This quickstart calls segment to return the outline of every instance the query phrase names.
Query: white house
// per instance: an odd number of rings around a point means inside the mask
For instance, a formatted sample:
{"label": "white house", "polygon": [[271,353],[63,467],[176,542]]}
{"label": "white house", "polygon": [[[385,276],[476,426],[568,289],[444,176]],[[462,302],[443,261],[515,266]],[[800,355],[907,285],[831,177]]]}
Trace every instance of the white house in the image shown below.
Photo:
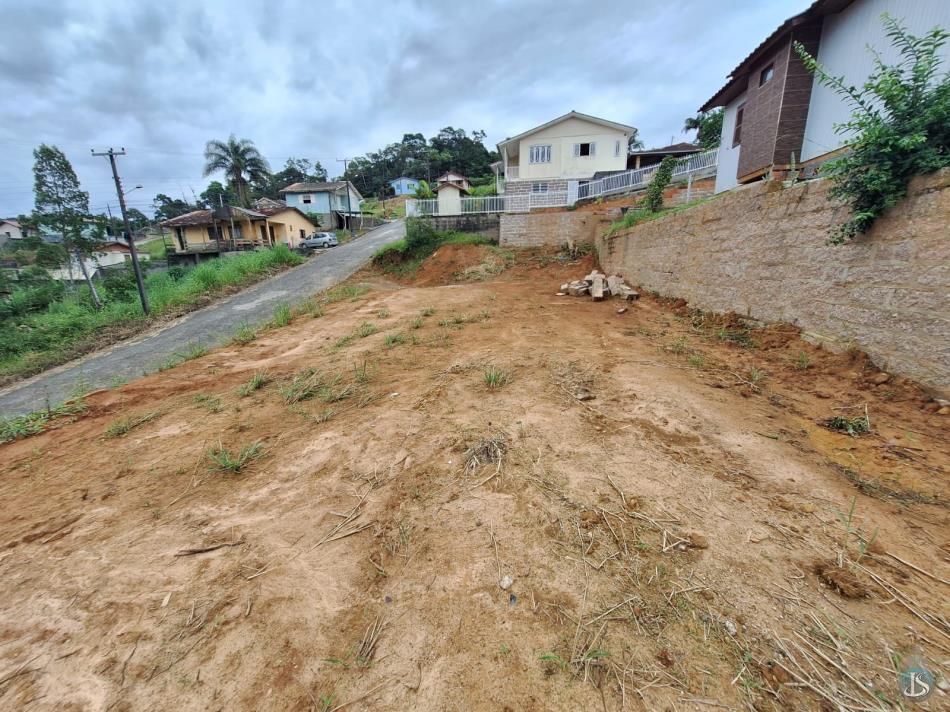
{"label": "white house", "polygon": [[634,127],[572,111],[562,116],[501,142],[497,146],[501,159],[500,173],[504,178],[504,195],[554,193],[561,194],[576,190],[578,183],[590,180],[597,173],[626,170],[627,166],[628,140],[635,131]]}
{"label": "white house", "polygon": [[9,240],[19,240],[23,238],[23,231],[20,224],[16,219],[0,219],[0,245],[4,244]]}
{"label": "white house", "polygon": [[[438,183],[434,190],[437,196],[439,215],[457,215],[462,213],[462,197],[468,193],[467,187],[460,182],[450,181],[446,180]],[[465,183],[468,183],[467,178]]]}
{"label": "white house", "polygon": [[[109,238],[99,245],[91,255],[83,258],[84,265],[90,276],[94,276],[99,270],[131,261],[131,252],[125,241],[115,238]],[[82,269],[76,256],[70,255],[70,266],[50,269],[49,273],[52,278],[61,281],[79,281],[83,279]],[[148,261],[148,256],[140,253],[139,258],[144,261]]]}
{"label": "white house", "polygon": [[470,182],[468,178],[462,174],[454,171],[449,171],[436,178],[435,182],[437,186],[444,183],[454,183],[461,186],[468,191],[471,187]]}
{"label": "white house", "polygon": [[[848,85],[861,86],[874,68],[874,56],[867,48],[872,47],[888,65],[900,59],[886,35],[880,18],[884,11],[901,22],[912,35],[922,35],[937,25],[950,29],[950,0],[816,0],[805,11],[787,20],[753,50],[730,74],[725,85],[700,108],[701,112],[723,106],[724,115],[716,185],[717,193],[760,178],[772,171],[786,171],[793,162],[810,172],[840,149],[847,137],[835,132],[835,126],[848,120],[852,109],[834,90],[814,82],[795,52],[792,44],[800,41],[832,76],[844,76]],[[950,45],[941,48],[945,71],[950,58]],[[747,51],[740,47],[734,51],[739,56]]]}

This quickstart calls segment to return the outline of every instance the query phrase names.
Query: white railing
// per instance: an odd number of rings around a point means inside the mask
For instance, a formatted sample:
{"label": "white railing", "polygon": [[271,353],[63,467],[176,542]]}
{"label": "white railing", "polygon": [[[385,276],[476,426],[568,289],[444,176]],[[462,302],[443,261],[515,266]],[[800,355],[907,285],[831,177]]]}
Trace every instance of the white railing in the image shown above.
{"label": "white railing", "polygon": [[[497,196],[462,197],[459,203],[453,204],[447,203],[443,208],[453,212],[440,212],[438,199],[409,199],[406,203],[406,213],[408,217],[428,215],[473,214],[508,212],[527,212],[535,208],[563,207],[572,205],[578,200],[640,189],[647,186],[660,165],[656,164],[643,168],[619,173],[574,187],[575,181],[570,181],[570,190],[519,194],[513,193]],[[718,148],[678,160],[674,166],[673,178],[683,178],[716,167],[718,159]]]}
{"label": "white railing", "polygon": [[429,215],[438,215],[438,199],[408,199],[406,202],[406,217],[413,217]]}
{"label": "white railing", "polygon": [[476,196],[474,197],[461,197],[461,214],[467,214],[492,213],[505,212],[505,196]]}
{"label": "white railing", "polygon": [[[612,175],[596,181],[592,181],[578,187],[578,199],[591,198],[618,192],[638,189],[647,185],[660,164],[650,166]],[[717,165],[718,155],[718,149],[702,152],[677,161],[672,176],[676,178],[707,170]]]}
{"label": "white railing", "polygon": [[519,165],[510,165],[506,167],[505,176],[506,180],[519,179]]}

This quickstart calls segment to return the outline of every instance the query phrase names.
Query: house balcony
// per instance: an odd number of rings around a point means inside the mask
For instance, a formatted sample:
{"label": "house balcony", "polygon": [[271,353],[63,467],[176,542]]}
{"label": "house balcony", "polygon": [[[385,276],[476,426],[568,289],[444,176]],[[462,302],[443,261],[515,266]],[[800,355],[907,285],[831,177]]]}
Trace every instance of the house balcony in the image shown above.
{"label": "house balcony", "polygon": [[505,174],[505,180],[515,180],[519,178],[519,165],[510,165],[510,164],[506,167]]}

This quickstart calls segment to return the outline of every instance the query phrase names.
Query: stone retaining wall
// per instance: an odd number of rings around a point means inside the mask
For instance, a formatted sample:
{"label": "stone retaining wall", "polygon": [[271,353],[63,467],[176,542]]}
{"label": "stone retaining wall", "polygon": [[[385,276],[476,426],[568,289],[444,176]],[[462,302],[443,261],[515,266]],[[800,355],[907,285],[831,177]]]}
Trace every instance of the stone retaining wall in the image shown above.
{"label": "stone retaining wall", "polygon": [[[829,182],[820,179],[784,188],[777,182],[760,182],[725,193],[708,202],[682,212],[635,226],[608,239],[598,236],[597,249],[605,272],[622,274],[629,283],[685,300],[695,307],[720,312],[733,311],[766,321],[783,321],[801,326],[806,336],[836,351],[854,346],[868,353],[879,366],[904,374],[945,395],[950,388],[950,170],[913,180],[907,198],[877,222],[870,232],[842,246],[827,245],[828,229],[846,219],[848,210],[828,197]],[[546,226],[552,240],[564,237],[557,225]],[[575,237],[586,232],[578,227]]]}

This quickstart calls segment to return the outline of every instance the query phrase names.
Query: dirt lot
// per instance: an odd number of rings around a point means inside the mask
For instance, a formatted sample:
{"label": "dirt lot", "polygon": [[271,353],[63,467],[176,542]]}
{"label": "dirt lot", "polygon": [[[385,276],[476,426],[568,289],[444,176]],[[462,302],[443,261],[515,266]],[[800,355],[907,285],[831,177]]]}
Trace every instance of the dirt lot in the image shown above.
{"label": "dirt lot", "polygon": [[[945,684],[950,664],[947,416],[915,385],[880,373],[860,355],[831,355],[803,342],[790,327],[751,328],[739,318],[704,314],[647,295],[620,315],[617,303],[553,296],[559,283],[590,271],[591,257],[569,264],[550,254],[509,255],[486,247],[465,246],[434,256],[419,278],[439,287],[396,284],[370,272],[357,276],[371,291],[297,316],[290,325],[113,390],[92,393],[85,413],[37,436],[0,446],[3,499],[0,529],[0,708],[42,710],[531,710],[898,709],[897,671],[918,661]],[[939,688],[919,709],[947,709],[948,695]],[[872,432],[850,435],[821,423],[859,430],[866,414]]]}

